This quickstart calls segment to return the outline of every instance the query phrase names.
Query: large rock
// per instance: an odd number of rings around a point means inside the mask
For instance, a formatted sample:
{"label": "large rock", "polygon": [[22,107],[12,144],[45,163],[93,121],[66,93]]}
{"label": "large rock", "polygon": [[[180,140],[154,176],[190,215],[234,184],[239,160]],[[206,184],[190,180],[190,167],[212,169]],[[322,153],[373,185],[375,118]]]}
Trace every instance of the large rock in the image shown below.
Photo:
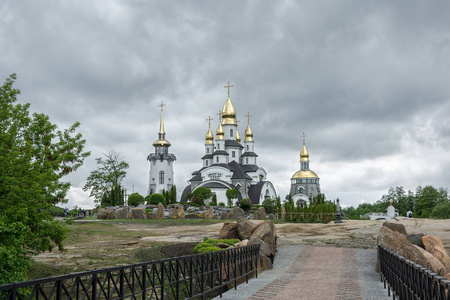
{"label": "large rock", "polygon": [[254,212],[254,219],[257,220],[265,220],[266,218],[266,213],[265,208],[261,206],[262,207],[259,207],[257,211]]}
{"label": "large rock", "polygon": [[247,245],[260,244],[260,254],[262,254],[272,259],[273,261],[273,256],[270,247],[260,239],[258,238],[251,238],[247,243]]}
{"label": "large rock", "polygon": [[249,220],[245,218],[242,217],[238,219],[236,223],[236,227],[239,237],[240,240],[248,239],[251,237],[254,227],[254,223]]}
{"label": "large rock", "polygon": [[219,233],[219,239],[239,239],[239,236],[236,228],[236,224],[232,222],[225,222],[222,228]]}
{"label": "large rock", "polygon": [[147,219],[157,219],[157,214],[152,212],[147,212]]}
{"label": "large rock", "polygon": [[424,249],[425,249],[424,245],[422,241],[422,237],[425,235],[421,233],[419,234],[411,234],[407,236],[408,238],[413,244],[418,246]]}
{"label": "large rock", "polygon": [[156,218],[157,219],[164,219],[164,206],[159,202],[157,207]]}
{"label": "large rock", "polygon": [[422,237],[422,241],[424,245],[426,250],[432,254],[435,257],[442,263],[446,270],[450,271],[450,258],[448,254],[445,249],[443,244],[439,237],[428,235],[426,235]]}
{"label": "large rock", "polygon": [[106,216],[106,209],[104,208],[99,208],[97,214],[97,219],[104,219],[108,218]]}
{"label": "large rock", "polygon": [[97,218],[100,219],[111,219],[109,220],[115,219],[115,212],[114,208],[110,207],[106,208],[100,208],[97,214]]}
{"label": "large rock", "polygon": [[118,208],[115,212],[115,219],[127,219],[128,213],[128,207],[122,207]]}
{"label": "large rock", "polygon": [[220,218],[221,220],[225,220],[228,219],[228,213],[224,211],[224,212],[221,213]]}
{"label": "large rock", "polygon": [[259,257],[259,261],[261,268],[262,271],[266,270],[273,269],[273,265],[272,260],[268,257],[262,254],[260,254]]}
{"label": "large rock", "polygon": [[[387,226],[382,226],[378,238],[378,243],[398,254],[407,258],[412,261],[416,262],[422,266],[427,267],[428,260],[425,257],[420,250],[415,247],[408,239],[405,235],[397,231],[392,230]],[[379,273],[379,262],[377,262],[377,270]]]}
{"label": "large rock", "polygon": [[443,264],[435,257],[430,253],[424,249],[416,245],[414,245],[418,250],[422,252],[422,253],[428,261],[429,265],[428,267],[428,263],[426,267],[430,269],[437,274],[438,274],[442,276],[446,274],[448,272],[447,271]]}
{"label": "large rock", "polygon": [[236,220],[241,217],[245,217],[245,214],[243,210],[239,207],[234,207],[228,215],[227,219],[236,219]]}
{"label": "large rock", "polygon": [[146,213],[145,208],[142,208],[136,207],[131,210],[131,218],[134,219],[146,219]]}
{"label": "large rock", "polygon": [[178,206],[178,208],[173,208],[169,213],[169,219],[175,218],[180,219],[185,219],[184,210],[182,206]]}
{"label": "large rock", "polygon": [[269,220],[276,220],[276,215],[272,213],[270,214],[269,215]]}
{"label": "large rock", "polygon": [[284,220],[285,218],[286,212],[284,207],[282,207],[281,210],[281,219]]}
{"label": "large rock", "polygon": [[398,232],[406,236],[407,236],[407,234],[405,226],[402,224],[388,222],[384,222],[383,225],[389,228],[394,231]]}
{"label": "large rock", "polygon": [[251,236],[250,240],[254,238],[258,238],[268,245],[271,250],[271,254],[275,257],[276,247],[276,240],[275,238],[276,234],[276,230],[274,225],[272,221],[265,221],[256,228]]}
{"label": "large rock", "polygon": [[206,210],[203,214],[202,214],[205,220],[210,220],[214,218],[214,215],[211,209]]}

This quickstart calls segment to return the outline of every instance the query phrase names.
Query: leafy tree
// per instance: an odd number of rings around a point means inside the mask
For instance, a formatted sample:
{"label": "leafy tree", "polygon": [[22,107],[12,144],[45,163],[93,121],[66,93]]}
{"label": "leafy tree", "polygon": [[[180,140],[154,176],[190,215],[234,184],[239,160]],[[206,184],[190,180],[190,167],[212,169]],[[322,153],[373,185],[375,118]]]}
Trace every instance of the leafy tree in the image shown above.
{"label": "leafy tree", "polygon": [[204,200],[199,197],[193,197],[192,199],[192,203],[195,204],[200,205],[198,206],[203,206],[205,205]]}
{"label": "leafy tree", "polygon": [[436,205],[433,209],[431,213],[431,215],[433,218],[446,219],[450,219],[450,202],[446,202],[448,203],[440,203]]}
{"label": "leafy tree", "polygon": [[158,205],[160,202],[162,205],[166,205],[166,200],[163,195],[162,195],[158,193],[153,193],[155,194],[150,195],[150,199],[147,204]]}
{"label": "leafy tree", "polygon": [[421,217],[425,217],[425,218],[430,216],[433,209],[437,203],[441,201],[440,197],[441,195],[437,189],[432,186],[425,186],[419,195],[416,194],[417,200],[417,202],[415,212],[416,216]]}
{"label": "leafy tree", "polygon": [[228,189],[226,192],[226,196],[228,199],[228,204],[231,208],[232,204],[232,199],[234,199],[238,198],[238,191],[235,189]]}
{"label": "leafy tree", "polygon": [[126,175],[126,170],[129,166],[123,159],[121,155],[113,149],[107,149],[107,153],[104,153],[105,159],[100,158],[96,158],[97,164],[99,165],[97,170],[92,171],[87,179],[87,181],[83,188],[84,192],[90,189],[90,197],[94,197],[96,203],[100,203],[102,207],[110,205],[112,206],[119,205],[123,205],[124,201],[124,191],[121,185]]}
{"label": "leafy tree", "polygon": [[212,199],[210,203],[211,206],[217,206],[217,195],[215,194],[213,194]]}
{"label": "leafy tree", "polygon": [[262,205],[265,209],[267,213],[275,213],[277,210],[277,203],[276,199],[274,199],[268,198],[270,199],[265,199],[262,203]]}
{"label": "leafy tree", "polygon": [[20,91],[12,87],[17,76],[13,73],[0,88],[0,285],[3,284],[25,280],[30,256],[51,249],[56,245],[60,249],[64,248],[62,243],[66,236],[65,228],[46,211],[59,202],[68,202],[65,198],[71,183],[61,181],[62,177],[78,169],[90,152],[83,152],[86,142],[76,130],[80,124],[76,122],[66,130],[62,131],[58,130],[56,125],[51,123],[47,115],[34,113],[31,117],[29,111],[30,104],[23,105],[16,103]]}
{"label": "leafy tree", "polygon": [[170,190],[169,195],[169,203],[172,203],[173,204],[177,202],[176,199],[177,201],[177,194],[176,187],[177,186],[173,185]]}
{"label": "leafy tree", "polygon": [[134,206],[138,206],[140,204],[144,204],[145,202],[145,200],[143,196],[138,193],[133,193],[129,195],[128,200],[128,205]]}
{"label": "leafy tree", "polygon": [[242,199],[239,204],[239,207],[244,210],[247,210],[251,208],[252,207],[251,205],[251,201],[248,199]]}
{"label": "leafy tree", "polygon": [[209,188],[201,187],[197,187],[192,193],[192,198],[199,198],[203,201],[212,197],[212,193],[210,189]]}

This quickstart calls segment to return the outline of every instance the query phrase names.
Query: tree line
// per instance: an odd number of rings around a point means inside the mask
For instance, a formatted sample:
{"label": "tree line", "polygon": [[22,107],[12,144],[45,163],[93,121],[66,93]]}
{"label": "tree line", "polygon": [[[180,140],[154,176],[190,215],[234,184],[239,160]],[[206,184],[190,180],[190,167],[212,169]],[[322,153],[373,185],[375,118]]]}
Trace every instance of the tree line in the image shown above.
{"label": "tree line", "polygon": [[364,203],[355,208],[353,206],[343,209],[343,213],[348,217],[352,219],[359,219],[365,214],[373,212],[386,212],[387,208],[391,203],[398,211],[400,216],[406,216],[407,211],[411,210],[413,214],[413,217],[422,218],[450,218],[450,201],[448,191],[446,188],[436,188],[430,185],[424,187],[418,186],[414,192],[410,190],[406,191],[403,186],[391,187],[386,195],[382,195],[381,199],[373,203]]}

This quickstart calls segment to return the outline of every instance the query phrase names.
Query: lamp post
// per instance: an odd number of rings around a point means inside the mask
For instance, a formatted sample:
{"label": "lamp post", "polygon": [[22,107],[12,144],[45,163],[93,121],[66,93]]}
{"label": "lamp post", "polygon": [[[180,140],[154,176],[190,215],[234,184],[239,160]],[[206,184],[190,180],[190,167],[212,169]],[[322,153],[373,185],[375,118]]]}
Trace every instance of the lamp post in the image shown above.
{"label": "lamp post", "polygon": [[341,215],[339,202],[339,198],[337,198],[336,201],[337,204],[336,219],[334,223],[336,224],[337,223],[343,223],[343,221],[341,219]]}

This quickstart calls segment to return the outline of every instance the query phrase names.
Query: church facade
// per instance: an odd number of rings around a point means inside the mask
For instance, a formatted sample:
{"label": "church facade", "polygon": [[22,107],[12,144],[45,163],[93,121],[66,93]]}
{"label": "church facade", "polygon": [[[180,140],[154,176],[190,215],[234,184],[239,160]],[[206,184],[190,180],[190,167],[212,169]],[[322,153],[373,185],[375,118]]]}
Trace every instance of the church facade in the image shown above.
{"label": "church facade", "polygon": [[309,153],[306,147],[305,143],[305,139],[306,135],[303,133],[303,145],[300,154],[300,170],[294,173],[291,179],[291,183],[290,194],[295,203],[308,203],[308,205],[312,203],[314,198],[318,196],[321,192],[320,187],[320,179],[316,173],[309,168]]}
{"label": "church facade", "polygon": [[163,189],[167,191],[175,184],[174,180],[173,163],[176,159],[175,155],[169,152],[170,142],[165,139],[163,112],[163,102],[159,106],[161,107],[160,126],[158,134],[158,138],[153,144],[154,148],[154,152],[148,155],[147,159],[150,163],[149,180],[147,195],[158,193],[162,194]]}
{"label": "church facade", "polygon": [[260,204],[266,199],[278,197],[272,183],[267,180],[267,173],[265,169],[257,165],[257,159],[258,155],[255,152],[255,143],[252,130],[250,126],[250,119],[251,115],[247,113],[248,123],[246,130],[244,142],[242,144],[238,130],[235,107],[229,96],[230,92],[228,84],[228,97],[219,115],[219,123],[216,132],[215,139],[210,127],[212,118],[208,117],[209,124],[209,128],[206,134],[204,148],[204,155],[202,158],[202,168],[192,173],[192,177],[189,181],[181,196],[181,201],[186,201],[186,195],[201,187],[209,188],[217,197],[217,203],[223,202],[227,204],[226,190],[235,188],[238,192],[238,200],[245,199],[250,199],[253,204]]}

